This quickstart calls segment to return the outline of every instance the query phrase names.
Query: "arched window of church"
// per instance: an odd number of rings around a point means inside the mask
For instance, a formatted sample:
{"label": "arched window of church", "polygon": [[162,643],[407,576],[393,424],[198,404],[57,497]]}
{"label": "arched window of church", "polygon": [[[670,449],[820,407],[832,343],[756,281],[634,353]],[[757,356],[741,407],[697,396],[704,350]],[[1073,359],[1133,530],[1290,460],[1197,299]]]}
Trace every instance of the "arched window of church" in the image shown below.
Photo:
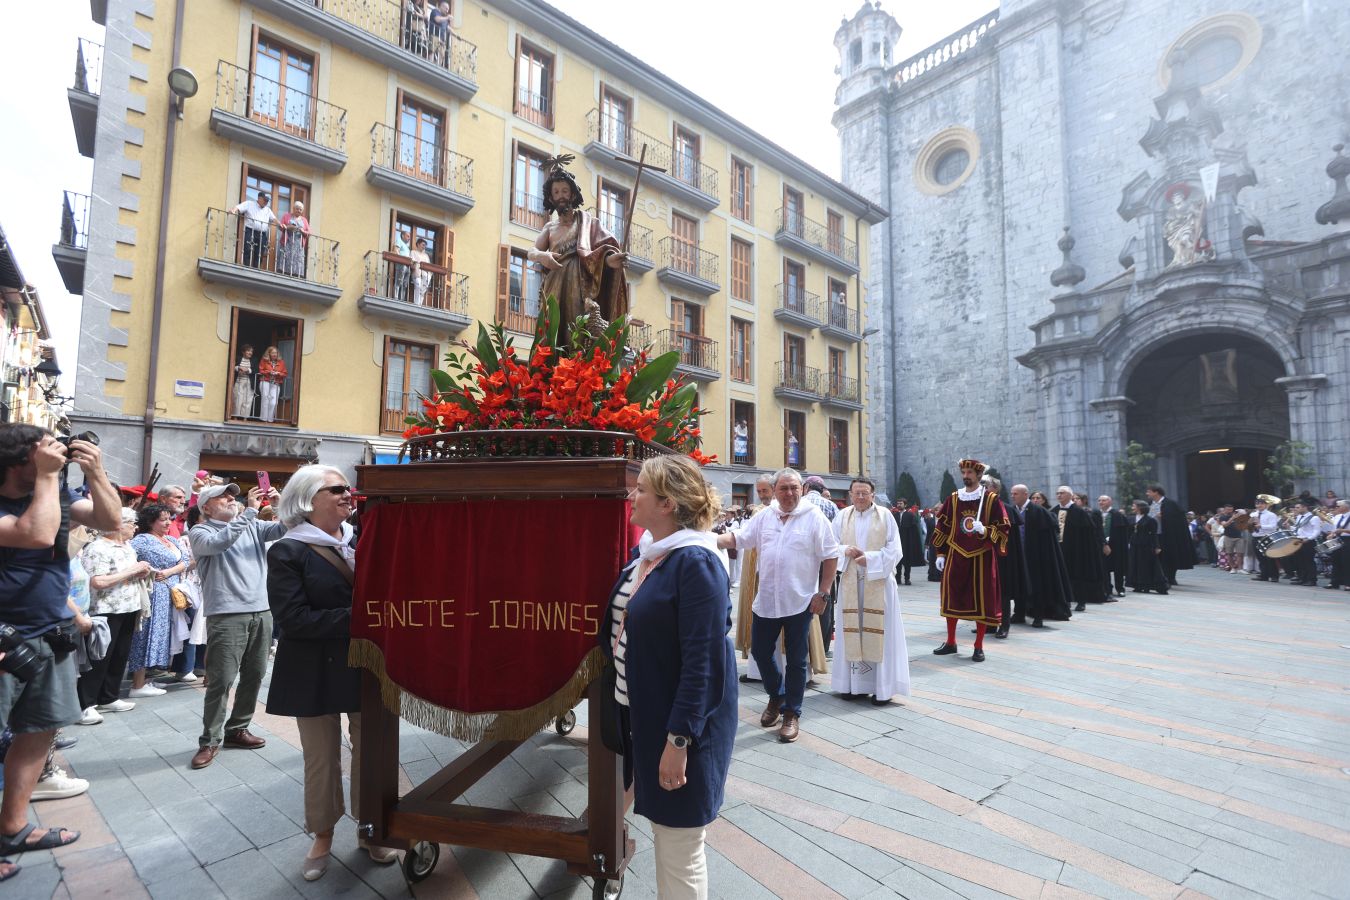
{"label": "arched window of church", "polygon": [[861,39],[855,39],[851,44],[849,54],[850,60],[850,64],[855,67],[861,65],[862,59],[862,43]]}
{"label": "arched window of church", "polygon": [[939,185],[945,186],[956,182],[965,171],[969,164],[970,158],[969,152],[963,148],[953,148],[942,155],[934,167],[933,172],[933,180]]}
{"label": "arched window of church", "polygon": [[1226,34],[1212,34],[1186,49],[1185,69],[1188,77],[1194,85],[1205,86],[1218,81],[1235,69],[1243,58],[1243,45],[1237,38]]}

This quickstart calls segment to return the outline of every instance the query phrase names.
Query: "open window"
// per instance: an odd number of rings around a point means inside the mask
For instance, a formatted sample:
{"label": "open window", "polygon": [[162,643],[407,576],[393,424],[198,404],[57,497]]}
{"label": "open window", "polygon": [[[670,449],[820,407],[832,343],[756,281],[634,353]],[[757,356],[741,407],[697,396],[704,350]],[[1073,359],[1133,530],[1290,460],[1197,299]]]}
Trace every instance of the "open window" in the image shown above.
{"label": "open window", "polygon": [[[292,426],[297,425],[301,360],[300,355],[303,321],[236,308],[232,309],[231,337],[225,382],[228,386],[224,420]],[[262,365],[270,349],[274,349],[282,364]]]}
{"label": "open window", "polygon": [[434,345],[426,345],[388,337],[385,344],[383,399],[380,430],[384,433],[402,433],[405,429],[404,418],[421,410],[420,397],[431,394],[432,388],[431,372],[435,365],[436,349]]}
{"label": "open window", "polygon": [[731,406],[732,411],[731,434],[732,458],[734,465],[755,466],[756,452],[755,404],[747,401],[733,400]]}

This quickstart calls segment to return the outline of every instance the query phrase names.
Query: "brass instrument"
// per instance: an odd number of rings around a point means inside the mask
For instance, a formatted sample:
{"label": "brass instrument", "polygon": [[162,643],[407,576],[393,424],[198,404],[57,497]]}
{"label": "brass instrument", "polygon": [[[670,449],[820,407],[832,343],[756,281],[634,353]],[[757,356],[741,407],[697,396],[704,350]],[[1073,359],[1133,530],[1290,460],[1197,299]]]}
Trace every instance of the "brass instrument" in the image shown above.
{"label": "brass instrument", "polygon": [[1234,517],[1228,524],[1240,530],[1249,530],[1253,522],[1251,514],[1243,513]]}

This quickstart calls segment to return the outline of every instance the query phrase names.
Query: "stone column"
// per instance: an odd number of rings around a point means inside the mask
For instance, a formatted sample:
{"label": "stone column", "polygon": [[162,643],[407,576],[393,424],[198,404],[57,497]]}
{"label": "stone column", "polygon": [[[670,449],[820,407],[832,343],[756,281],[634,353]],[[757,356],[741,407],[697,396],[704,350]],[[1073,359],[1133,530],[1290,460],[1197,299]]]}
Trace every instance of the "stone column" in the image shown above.
{"label": "stone column", "polygon": [[[1098,414],[1092,428],[1093,435],[1089,449],[1089,479],[1093,488],[1083,488],[1091,493],[1093,489],[1116,496],[1115,460],[1123,453],[1128,443],[1126,422],[1128,409],[1136,403],[1126,396],[1112,396],[1089,401],[1089,406]],[[1123,502],[1125,498],[1116,498],[1118,502]]]}
{"label": "stone column", "polygon": [[1086,490],[1088,474],[1088,456],[1091,451],[1091,443],[1086,420],[1086,411],[1083,399],[1083,373],[1081,361],[1077,359],[1056,360],[1051,371],[1042,372],[1038,380],[1042,395],[1042,413],[1045,423],[1047,470],[1049,490],[1060,484],[1070,484],[1078,490]]}
{"label": "stone column", "polygon": [[[1322,433],[1322,427],[1330,427],[1325,423],[1319,423],[1318,410],[1318,391],[1328,383],[1328,377],[1323,374],[1289,376],[1278,378],[1274,382],[1287,390],[1291,439],[1308,445],[1308,463],[1323,479],[1329,474],[1328,467],[1332,460],[1325,442],[1332,436]],[[1296,481],[1295,490],[1312,489],[1317,485],[1307,481]]]}

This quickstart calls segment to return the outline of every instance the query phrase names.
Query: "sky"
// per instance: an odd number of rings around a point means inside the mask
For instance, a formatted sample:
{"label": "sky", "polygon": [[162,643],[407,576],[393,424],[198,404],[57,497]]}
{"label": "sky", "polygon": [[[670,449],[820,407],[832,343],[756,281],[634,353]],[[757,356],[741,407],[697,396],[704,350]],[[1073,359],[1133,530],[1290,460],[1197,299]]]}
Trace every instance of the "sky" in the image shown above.
{"label": "sky", "polygon": [[[842,19],[858,11],[863,0],[683,0],[679,4],[633,3],[629,0],[555,0],[553,5],[834,178],[839,175],[838,140],[831,124],[838,58],[832,39]],[[63,393],[73,394],[81,298],[67,294],[51,256],[51,245],[57,241],[62,190],[89,193],[93,163],[77,152],[65,93],[73,82],[77,39],[83,36],[101,44],[103,28],[92,22],[85,0],[8,4],[0,49],[0,118],[6,124],[7,140],[0,142],[0,173],[5,177],[0,196],[0,218],[26,280],[37,288],[57,346]],[[923,5],[882,0],[903,28],[893,59],[904,60],[996,7],[998,0],[955,0]]]}

